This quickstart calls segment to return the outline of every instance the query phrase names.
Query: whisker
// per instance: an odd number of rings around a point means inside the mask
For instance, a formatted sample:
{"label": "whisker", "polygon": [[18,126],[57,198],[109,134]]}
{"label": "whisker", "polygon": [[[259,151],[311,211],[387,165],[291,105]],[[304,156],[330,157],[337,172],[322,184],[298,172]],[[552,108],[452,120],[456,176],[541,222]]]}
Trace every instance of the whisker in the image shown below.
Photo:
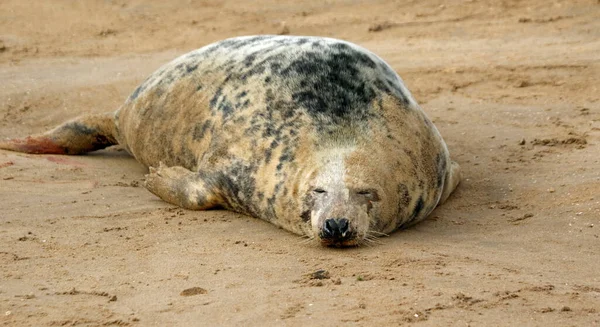
{"label": "whisker", "polygon": [[377,235],[378,236],[385,237],[389,237],[389,234],[384,233],[372,230],[368,230],[370,231],[367,231],[367,234]]}
{"label": "whisker", "polygon": [[304,245],[313,243],[315,242],[315,238],[314,235],[310,235],[306,234],[301,236],[302,238],[299,242],[298,240],[298,244]]}
{"label": "whisker", "polygon": [[364,239],[362,240],[357,244],[360,246],[373,247],[374,245],[373,241],[368,239]]}
{"label": "whisker", "polygon": [[312,243],[315,239],[315,235],[312,232],[311,227],[308,223],[307,225],[302,225],[300,226],[302,231],[304,232],[304,235],[300,235],[303,239],[298,242],[299,244],[304,245]]}
{"label": "whisker", "polygon": [[371,245],[380,245],[384,243],[378,238],[376,236],[367,234],[363,240]]}
{"label": "whisker", "polygon": [[299,241],[297,242],[302,245],[308,244],[314,241],[314,238],[312,237],[307,236],[305,237]]}

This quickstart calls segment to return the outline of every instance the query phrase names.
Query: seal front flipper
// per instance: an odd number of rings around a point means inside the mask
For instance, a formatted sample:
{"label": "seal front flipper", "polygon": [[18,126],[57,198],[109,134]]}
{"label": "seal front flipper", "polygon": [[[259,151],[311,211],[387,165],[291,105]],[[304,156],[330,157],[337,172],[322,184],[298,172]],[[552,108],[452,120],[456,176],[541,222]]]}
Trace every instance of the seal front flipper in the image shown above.
{"label": "seal front flipper", "polygon": [[13,139],[5,141],[0,141],[0,149],[10,150],[19,152],[39,154],[80,154],[105,148],[111,145],[117,144],[116,137],[116,129],[114,121],[114,113],[86,115],[74,119],[63,124],[45,133],[20,139]]}
{"label": "seal front flipper", "polygon": [[201,179],[199,174],[179,166],[167,167],[160,163],[158,168],[150,167],[150,173],[146,175],[145,186],[148,190],[166,202],[191,210],[204,210],[220,206],[220,202],[219,198],[207,184]]}

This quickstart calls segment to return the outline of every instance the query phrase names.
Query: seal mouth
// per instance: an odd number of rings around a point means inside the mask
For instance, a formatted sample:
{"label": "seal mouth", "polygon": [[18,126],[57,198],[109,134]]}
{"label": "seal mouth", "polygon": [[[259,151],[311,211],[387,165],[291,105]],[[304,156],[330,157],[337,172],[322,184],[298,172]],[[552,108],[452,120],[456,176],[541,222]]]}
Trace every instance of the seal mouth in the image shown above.
{"label": "seal mouth", "polygon": [[355,239],[336,240],[328,239],[321,239],[321,245],[327,247],[339,248],[358,247],[360,243],[357,239],[353,238]]}

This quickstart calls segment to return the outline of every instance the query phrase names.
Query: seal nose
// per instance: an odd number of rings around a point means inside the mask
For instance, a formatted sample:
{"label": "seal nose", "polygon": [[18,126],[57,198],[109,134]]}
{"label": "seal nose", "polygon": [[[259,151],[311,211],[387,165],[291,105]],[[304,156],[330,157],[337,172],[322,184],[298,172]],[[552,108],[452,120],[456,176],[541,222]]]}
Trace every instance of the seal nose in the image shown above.
{"label": "seal nose", "polygon": [[331,239],[340,241],[347,239],[351,237],[351,233],[349,231],[349,221],[345,218],[332,218],[325,220],[322,230],[321,238],[326,239]]}

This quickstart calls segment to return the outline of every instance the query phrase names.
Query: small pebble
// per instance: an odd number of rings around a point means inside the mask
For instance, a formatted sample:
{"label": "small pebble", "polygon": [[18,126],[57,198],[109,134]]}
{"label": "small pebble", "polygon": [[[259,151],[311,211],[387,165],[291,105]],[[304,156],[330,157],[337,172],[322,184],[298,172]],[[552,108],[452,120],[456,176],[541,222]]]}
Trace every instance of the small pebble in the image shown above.
{"label": "small pebble", "polygon": [[202,294],[206,294],[207,292],[208,291],[204,289],[199,287],[194,287],[183,290],[180,294],[182,296],[190,296]]}
{"label": "small pebble", "polygon": [[311,279],[329,279],[330,277],[330,275],[328,271],[326,270],[318,270],[309,275]]}

